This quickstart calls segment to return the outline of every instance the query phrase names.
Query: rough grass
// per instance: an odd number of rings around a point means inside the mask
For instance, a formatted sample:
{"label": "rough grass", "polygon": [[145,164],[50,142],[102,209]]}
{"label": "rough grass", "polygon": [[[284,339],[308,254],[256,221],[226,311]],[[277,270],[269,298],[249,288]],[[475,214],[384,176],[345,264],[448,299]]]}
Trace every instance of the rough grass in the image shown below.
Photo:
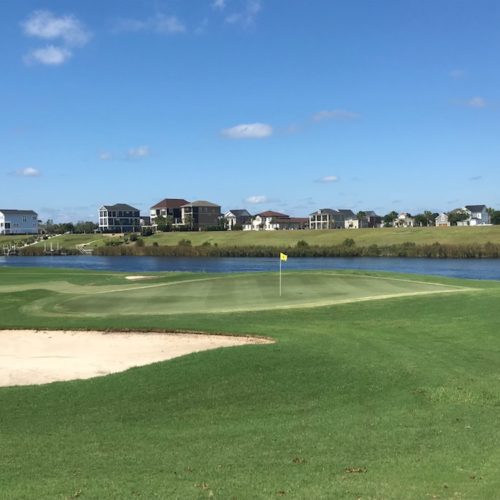
{"label": "rough grass", "polygon": [[[388,228],[345,230],[329,230],[315,231],[311,230],[289,231],[260,231],[194,232],[180,232],[160,233],[144,238],[145,245],[150,246],[156,243],[161,246],[166,245],[177,245],[182,239],[189,239],[196,246],[205,243],[216,244],[220,246],[237,246],[241,247],[250,246],[295,246],[299,240],[304,240],[310,245],[329,246],[342,244],[346,238],[354,239],[356,246],[369,246],[375,244],[380,246],[401,244],[410,242],[419,245],[436,243],[460,245],[494,243],[500,243],[500,226],[486,226],[488,227],[406,228]],[[75,249],[78,244],[89,243],[89,248],[102,246],[111,239],[117,240],[122,239],[117,235],[103,235],[97,234],[85,235],[76,234],[72,235],[62,235],[52,239],[53,245],[59,242],[60,248]],[[0,244],[4,241],[4,237],[0,237]],[[37,245],[43,247],[43,242]]]}
{"label": "rough grass", "polygon": [[496,498],[500,485],[500,430],[496,424],[500,407],[499,284],[421,278],[425,281],[475,288],[470,292],[404,297],[315,308],[215,314],[198,312],[195,307],[190,315],[117,315],[105,318],[84,316],[38,318],[21,314],[22,305],[58,292],[39,288],[43,280],[86,286],[117,286],[124,275],[81,272],[1,269],[0,283],[5,286],[34,284],[21,291],[0,294],[0,326],[34,326],[76,328],[201,329],[212,332],[266,335],[278,339],[278,344],[224,349],[196,354],[102,378],[43,386],[0,389],[0,496],[7,498],[424,498]]}

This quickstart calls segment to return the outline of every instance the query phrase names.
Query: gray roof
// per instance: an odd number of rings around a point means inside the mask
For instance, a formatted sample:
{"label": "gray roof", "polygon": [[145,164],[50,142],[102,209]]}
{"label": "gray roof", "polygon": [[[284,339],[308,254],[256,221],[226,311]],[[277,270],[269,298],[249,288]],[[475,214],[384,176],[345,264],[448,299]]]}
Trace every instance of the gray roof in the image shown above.
{"label": "gray roof", "polygon": [[229,210],[227,213],[228,215],[229,213],[237,217],[251,217],[251,214],[245,209],[237,209],[233,210]]}
{"label": "gray roof", "polygon": [[104,208],[109,211],[109,210],[120,211],[138,211],[140,210],[127,204],[121,203],[117,203],[119,204],[111,205],[103,205],[103,209]]}
{"label": "gray roof", "polygon": [[309,215],[314,215],[327,214],[334,215],[338,214],[338,211],[336,210],[331,209],[327,208],[323,208],[316,211]]}
{"label": "gray roof", "polygon": [[466,205],[465,208],[472,212],[480,212],[487,207],[485,206],[487,205]]}
{"label": "gray roof", "polygon": [[185,207],[219,207],[220,209],[220,205],[215,204],[205,200],[197,200],[186,204],[182,206]]}
{"label": "gray roof", "polygon": [[338,209],[337,211],[345,217],[355,217],[355,215],[353,211],[349,209]]}
{"label": "gray roof", "polygon": [[5,215],[35,215],[37,216],[38,214],[32,210],[27,210],[7,209],[0,209],[0,213],[2,213]]}

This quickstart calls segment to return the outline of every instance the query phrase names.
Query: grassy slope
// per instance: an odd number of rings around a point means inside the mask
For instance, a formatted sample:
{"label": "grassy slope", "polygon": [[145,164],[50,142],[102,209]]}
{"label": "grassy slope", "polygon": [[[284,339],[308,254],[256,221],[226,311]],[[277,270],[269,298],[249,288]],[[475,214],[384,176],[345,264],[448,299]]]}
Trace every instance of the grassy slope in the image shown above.
{"label": "grassy slope", "polygon": [[[152,245],[155,241],[160,245],[176,245],[181,239],[190,239],[193,245],[200,245],[205,242],[216,243],[220,246],[249,246],[253,245],[282,246],[295,246],[298,241],[305,240],[311,245],[335,245],[340,244],[347,238],[353,238],[358,246],[401,244],[407,242],[413,242],[417,244],[430,244],[437,242],[444,244],[500,243],[500,226],[487,226],[489,227],[411,228],[386,228],[353,230],[305,231],[276,231],[248,232],[244,231],[212,232],[196,232],[190,233],[184,232],[160,233],[144,238],[145,245]],[[51,240],[54,246],[57,242],[61,247],[74,249],[79,243],[90,243],[90,247],[102,246],[110,238],[120,238],[116,236],[91,234],[93,235],[62,235]],[[43,247],[43,242],[37,245]],[[0,237],[0,244],[4,239]]]}
{"label": "grassy slope", "polygon": [[[495,424],[500,406],[500,347],[498,331],[500,288],[498,283],[472,283],[480,292],[357,303],[313,309],[225,314],[200,314],[173,316],[117,316],[111,319],[85,318],[42,318],[37,326],[117,328],[177,328],[274,336],[279,341],[275,345],[243,347],[200,353],[103,378],[35,387],[0,389],[1,493],[7,498],[66,498],[77,495],[83,498],[202,498],[279,498],[495,498],[499,489],[500,429]],[[37,319],[18,314],[20,304],[48,294],[35,289],[0,296],[0,326],[32,326]],[[121,278],[110,274],[51,271],[52,279],[84,284],[91,282],[115,285]],[[42,273],[17,271],[16,283],[45,278]]]}

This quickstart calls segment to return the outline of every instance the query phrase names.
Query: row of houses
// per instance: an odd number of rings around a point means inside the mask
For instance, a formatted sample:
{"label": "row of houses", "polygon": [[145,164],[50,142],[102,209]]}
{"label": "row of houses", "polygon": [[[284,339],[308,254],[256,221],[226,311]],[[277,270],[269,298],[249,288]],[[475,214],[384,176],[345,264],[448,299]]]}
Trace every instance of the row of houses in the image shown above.
{"label": "row of houses", "polygon": [[[103,205],[99,210],[99,231],[115,233],[138,232],[146,225],[156,230],[160,222],[170,225],[173,229],[204,230],[216,228],[223,228],[229,230],[240,229],[248,231],[297,230],[304,229],[320,230],[331,229],[350,229],[382,227],[387,220],[373,211],[359,212],[355,214],[351,209],[334,209],[326,208],[317,210],[307,217],[291,217],[286,214],[274,211],[265,211],[252,215],[245,209],[234,209],[222,214],[220,205],[204,200],[190,202],[184,199],[171,199],[167,198],[151,206],[149,216],[141,217],[140,210],[130,205],[122,203],[111,205]],[[22,210],[0,209],[0,234],[38,234],[38,214],[32,210]],[[433,223],[437,226],[449,226],[453,214],[460,211],[461,219],[455,223],[462,226],[476,226],[490,224],[490,217],[486,205],[468,205],[463,208],[437,215]],[[402,212],[389,222],[393,227],[412,227],[420,225],[417,219],[406,212]]]}
{"label": "row of houses", "polygon": [[[366,211],[355,213],[349,209],[334,209],[326,208],[317,210],[307,217],[293,217],[277,211],[265,211],[252,215],[245,209],[234,209],[222,214],[220,205],[204,200],[189,202],[184,199],[172,199],[166,198],[151,207],[149,217],[141,219],[139,210],[129,205],[121,204],[100,207],[99,229],[104,232],[124,232],[135,231],[143,225],[148,225],[155,228],[160,220],[176,228],[182,228],[192,230],[203,230],[219,227],[229,230],[240,229],[247,231],[262,231],[311,229],[315,230],[372,228],[383,227],[387,220],[373,211]],[[457,225],[481,225],[491,223],[486,205],[468,205],[461,209],[457,209],[465,214],[464,220],[457,221]],[[390,223],[393,227],[411,227],[420,225],[416,218],[404,212],[397,215]],[[451,225],[449,214],[441,213],[436,216],[434,222],[436,226]]]}

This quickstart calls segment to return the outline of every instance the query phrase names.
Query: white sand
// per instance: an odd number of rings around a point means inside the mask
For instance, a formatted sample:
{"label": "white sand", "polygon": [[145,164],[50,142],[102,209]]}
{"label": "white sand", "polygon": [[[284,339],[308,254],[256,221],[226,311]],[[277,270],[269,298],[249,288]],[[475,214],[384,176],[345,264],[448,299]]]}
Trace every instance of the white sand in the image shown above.
{"label": "white sand", "polygon": [[122,371],[135,366],[139,366],[161,361],[199,351],[222,347],[271,342],[261,338],[192,334],[115,332],[107,333],[92,331],[44,331],[22,330],[0,330],[0,386],[42,384],[56,381],[91,378]]}
{"label": "white sand", "polygon": [[127,281],[128,280],[135,281],[144,280],[155,279],[158,277],[156,276],[144,276],[137,275],[133,276],[126,276]]}

